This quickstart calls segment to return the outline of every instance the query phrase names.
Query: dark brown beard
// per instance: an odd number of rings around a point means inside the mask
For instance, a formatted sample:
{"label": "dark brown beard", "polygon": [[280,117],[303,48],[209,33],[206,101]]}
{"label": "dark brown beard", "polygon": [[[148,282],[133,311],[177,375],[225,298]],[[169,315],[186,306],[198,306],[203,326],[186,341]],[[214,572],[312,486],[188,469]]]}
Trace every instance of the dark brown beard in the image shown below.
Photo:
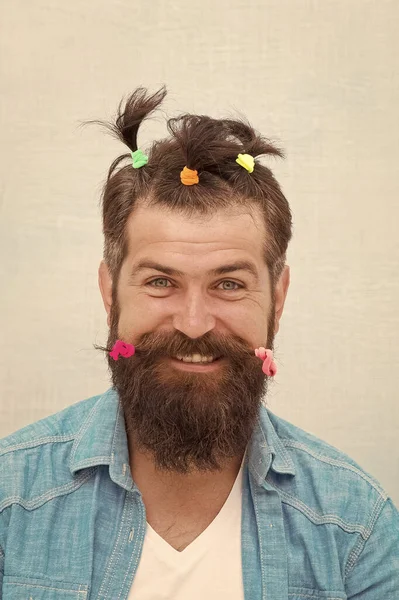
{"label": "dark brown beard", "polygon": [[[221,470],[223,460],[243,455],[254,429],[262,400],[267,391],[267,378],[262,371],[262,362],[244,340],[237,336],[224,336],[209,332],[199,340],[194,340],[177,331],[170,333],[147,333],[135,344],[136,352],[130,359],[121,357],[115,362],[108,354],[108,361],[114,387],[117,391],[123,408],[127,434],[141,451],[150,453],[157,469],[185,474],[193,470],[204,471]],[[216,356],[223,355],[228,360],[216,370],[202,373],[183,371],[173,368],[165,358],[180,355],[190,355],[194,353]],[[107,352],[111,349],[118,337],[118,309],[114,304],[114,312],[111,316],[111,327],[107,345]],[[274,327],[274,309],[269,318],[269,337],[267,347],[273,349]],[[133,343],[125,337],[123,341]]]}

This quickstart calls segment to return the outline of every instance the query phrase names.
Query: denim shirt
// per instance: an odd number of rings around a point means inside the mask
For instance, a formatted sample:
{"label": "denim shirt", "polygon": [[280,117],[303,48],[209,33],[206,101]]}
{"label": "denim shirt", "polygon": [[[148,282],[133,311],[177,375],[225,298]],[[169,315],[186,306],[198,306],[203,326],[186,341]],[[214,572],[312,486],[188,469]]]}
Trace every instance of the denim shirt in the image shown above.
{"label": "denim shirt", "polygon": [[[4,600],[123,600],[127,598],[139,563],[146,530],[146,515],[141,493],[132,479],[123,411],[116,391],[112,388],[105,393],[74,404],[64,410],[30,425],[0,440],[0,597]],[[399,512],[376,480],[344,453],[281,418],[262,405],[244,462],[241,529],[242,569],[245,600],[399,600]]]}

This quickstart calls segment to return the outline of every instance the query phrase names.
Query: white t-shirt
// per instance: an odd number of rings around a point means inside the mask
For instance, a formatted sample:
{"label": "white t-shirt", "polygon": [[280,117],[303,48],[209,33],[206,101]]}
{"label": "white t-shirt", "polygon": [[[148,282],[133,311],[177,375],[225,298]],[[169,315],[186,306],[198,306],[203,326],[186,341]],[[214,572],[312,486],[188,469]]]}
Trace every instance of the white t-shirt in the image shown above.
{"label": "white t-shirt", "polygon": [[143,548],[137,571],[127,600],[244,600],[244,594],[242,578],[241,541],[242,477],[245,454],[240,470],[225,504],[212,522],[202,533],[181,552],[174,549],[147,523]]}

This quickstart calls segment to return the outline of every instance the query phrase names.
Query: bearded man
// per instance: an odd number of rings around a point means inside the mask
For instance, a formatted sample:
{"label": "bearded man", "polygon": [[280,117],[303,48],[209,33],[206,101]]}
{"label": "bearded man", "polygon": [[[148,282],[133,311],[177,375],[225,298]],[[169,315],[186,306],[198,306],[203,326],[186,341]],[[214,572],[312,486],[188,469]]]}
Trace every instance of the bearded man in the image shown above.
{"label": "bearded man", "polygon": [[261,163],[261,156],[283,156],[281,151],[244,121],[187,114],[168,120],[169,137],[153,143],[147,152],[137,146],[138,127],[164,101],[165,88],[152,95],[140,87],[120,106],[116,121],[107,125],[130,149],[111,164],[103,194],[104,256],[99,268],[99,284],[108,319],[109,339],[103,348],[110,368],[113,386],[102,395],[86,399],[1,440],[0,535],[1,598],[136,600],[186,599],[273,600],[399,600],[399,512],[380,484],[347,455],[272,413],[266,406],[267,384],[276,372],[273,349],[291,278],[285,255],[292,235],[292,218],[289,205],[270,169]]}

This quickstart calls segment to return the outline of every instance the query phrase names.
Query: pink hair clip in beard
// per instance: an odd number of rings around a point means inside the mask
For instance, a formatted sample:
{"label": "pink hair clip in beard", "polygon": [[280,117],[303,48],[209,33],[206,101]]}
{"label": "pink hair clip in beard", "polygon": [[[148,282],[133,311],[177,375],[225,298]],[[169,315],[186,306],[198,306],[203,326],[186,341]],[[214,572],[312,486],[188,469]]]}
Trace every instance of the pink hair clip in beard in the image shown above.
{"label": "pink hair clip in beard", "polygon": [[116,362],[120,356],[127,358],[131,357],[135,352],[135,347],[132,345],[127,343],[120,340],[117,340],[109,354]]}
{"label": "pink hair clip in beard", "polygon": [[260,347],[255,350],[255,355],[262,360],[263,360],[262,371],[268,376],[274,377],[277,372],[277,367],[273,359],[273,352],[269,349],[265,349],[264,347]]}

